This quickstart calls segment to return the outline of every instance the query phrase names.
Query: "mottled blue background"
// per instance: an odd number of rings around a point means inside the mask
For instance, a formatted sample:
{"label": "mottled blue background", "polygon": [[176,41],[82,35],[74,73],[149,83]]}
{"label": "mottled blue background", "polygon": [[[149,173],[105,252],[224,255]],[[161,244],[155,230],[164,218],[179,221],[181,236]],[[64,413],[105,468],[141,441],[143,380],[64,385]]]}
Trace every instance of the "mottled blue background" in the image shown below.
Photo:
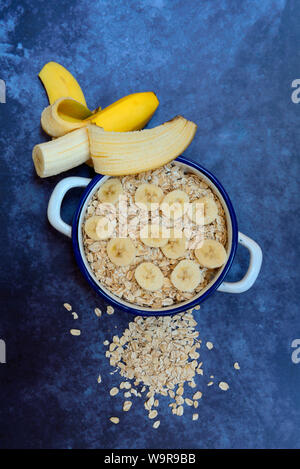
{"label": "mottled blue background", "polygon": [[[300,337],[299,299],[299,136],[300,106],[291,102],[291,81],[300,77],[300,15],[294,0],[212,0],[203,2],[188,0],[99,1],[81,0],[21,1],[1,0],[0,42],[1,58],[0,77],[7,83],[7,104],[0,104],[1,154],[1,295],[0,338],[6,339],[8,363],[0,365],[0,448],[275,448],[300,447],[300,366],[291,362],[291,341]],[[136,400],[131,411],[123,416],[120,399],[110,397],[108,391],[119,378],[108,374],[111,370],[104,356],[103,340],[124,329],[131,317],[121,313],[97,319],[93,312],[94,306],[105,307],[82,277],[75,263],[70,242],[50,227],[46,218],[47,201],[55,185],[64,175],[40,180],[35,174],[31,159],[32,146],[47,139],[39,127],[40,112],[47,104],[46,94],[37,76],[42,66],[50,60],[61,62],[74,74],[81,84],[90,107],[105,106],[131,92],[155,90],[161,104],[149,126],[157,125],[179,113],[198,123],[198,131],[185,156],[202,164],[219,178],[229,193],[236,210],[240,230],[256,240],[264,251],[264,261],[259,280],[249,292],[238,295],[214,293],[196,313],[201,338],[215,343],[214,351],[202,350],[205,375],[198,383],[205,393],[199,407],[199,421],[191,422],[191,408],[181,418],[171,415],[165,401],[160,404],[161,427],[153,429],[140,400]],[[248,260],[246,251],[240,247],[229,279],[239,279],[245,271]],[[65,300],[71,302],[79,317],[76,325],[82,329],[81,337],[73,337],[67,331],[76,324],[62,305]],[[79,190],[67,195],[63,216],[70,221],[80,194]],[[226,393],[206,385],[210,374],[229,382],[230,390]],[[65,175],[92,175],[89,167],[79,167]],[[115,426],[108,423],[110,415],[120,415],[120,424]],[[96,384],[99,371],[104,379],[102,385]],[[232,364],[237,360],[242,370],[235,371]]]}

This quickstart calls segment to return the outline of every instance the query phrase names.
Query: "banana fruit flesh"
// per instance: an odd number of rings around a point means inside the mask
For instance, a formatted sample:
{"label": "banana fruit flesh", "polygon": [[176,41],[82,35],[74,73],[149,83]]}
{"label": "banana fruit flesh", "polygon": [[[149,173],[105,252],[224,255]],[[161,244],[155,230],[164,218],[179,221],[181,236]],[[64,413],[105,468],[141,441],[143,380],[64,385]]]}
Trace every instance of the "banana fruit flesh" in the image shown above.
{"label": "banana fruit flesh", "polygon": [[196,257],[199,263],[204,267],[211,268],[211,269],[220,267],[226,262],[227,258],[227,254],[225,249],[223,245],[217,241],[212,239],[205,239],[201,244],[201,246],[194,251]]}
{"label": "banana fruit flesh", "polygon": [[184,151],[191,142],[195,134],[197,125],[181,116],[174,117],[174,119],[152,129],[129,132],[106,132],[95,125],[87,125],[90,143],[90,150],[95,171],[101,174],[115,176],[134,174],[160,167],[174,159]]}
{"label": "banana fruit flesh", "polygon": [[90,156],[89,146],[89,142],[86,128],[81,128],[51,141],[36,145],[33,149],[32,157],[37,174],[42,178],[52,176],[63,172],[80,165],[88,160]]}
{"label": "banana fruit flesh", "polygon": [[98,216],[92,216],[86,220],[84,226],[84,230],[88,237],[96,241],[103,240],[107,239],[112,236],[114,229],[113,225],[106,217]]}
{"label": "banana fruit flesh", "polygon": [[191,204],[191,208],[188,212],[189,217],[194,223],[202,225],[202,224],[206,225],[212,223],[216,218],[218,214],[218,208],[213,198],[209,197],[203,197],[198,199]]}
{"label": "banana fruit flesh", "polygon": [[176,259],[183,256],[186,250],[187,239],[186,238],[183,233],[184,232],[180,232],[177,230],[172,230],[169,239],[168,239],[166,244],[161,249],[164,255],[168,258],[172,259]]}
{"label": "banana fruit flesh", "polygon": [[40,70],[39,76],[46,90],[50,104],[52,104],[58,99],[64,97],[68,97],[72,98],[80,103],[86,107],[87,106],[85,98],[81,89],[77,81],[70,72],[58,63],[54,62],[49,62]]}
{"label": "banana fruit flesh", "polygon": [[145,210],[151,210],[151,208],[154,208],[154,204],[158,205],[161,201],[163,197],[163,193],[162,189],[158,186],[157,185],[148,183],[144,183],[139,186],[135,193],[135,203],[141,205],[147,209]]}
{"label": "banana fruit flesh", "polygon": [[143,262],[136,268],[135,273],[135,278],[138,284],[144,289],[150,291],[156,291],[162,288],[164,280],[164,277],[160,269],[154,264],[150,262]]}
{"label": "banana fruit flesh", "polygon": [[166,195],[163,199],[161,206],[162,213],[168,218],[175,219],[182,217],[186,211],[189,203],[189,198],[186,192],[179,190],[173,190]]}
{"label": "banana fruit flesh", "polygon": [[108,242],[107,249],[107,253],[112,263],[118,266],[127,266],[132,262],[135,257],[136,250],[134,245],[130,238],[113,238]]}
{"label": "banana fruit flesh", "polygon": [[98,200],[103,203],[108,203],[113,204],[117,202],[120,196],[123,192],[123,188],[121,182],[117,179],[113,178],[109,178],[106,182],[101,185],[98,191],[97,196]]}
{"label": "banana fruit flesh", "polygon": [[190,292],[194,290],[199,284],[201,280],[201,275],[200,271],[199,266],[196,262],[189,260],[181,260],[177,265],[172,272],[170,277],[171,281],[176,288],[181,291],[186,292]]}
{"label": "banana fruit flesh", "polygon": [[147,225],[141,229],[140,238],[142,242],[146,245],[150,247],[156,247],[156,248],[165,246],[168,242],[168,235],[169,230],[166,228],[160,225],[156,224],[149,224],[151,225]]}
{"label": "banana fruit flesh", "polygon": [[63,136],[48,142],[36,145],[33,150],[33,159],[37,174],[42,178],[55,175],[73,168],[88,161],[91,153],[95,171],[105,175],[118,176],[130,174],[135,174],[160,167],[177,157],[191,142],[195,134],[197,125],[178,115],[174,119],[152,129],[128,132],[107,132],[94,125],[90,125],[70,132]]}

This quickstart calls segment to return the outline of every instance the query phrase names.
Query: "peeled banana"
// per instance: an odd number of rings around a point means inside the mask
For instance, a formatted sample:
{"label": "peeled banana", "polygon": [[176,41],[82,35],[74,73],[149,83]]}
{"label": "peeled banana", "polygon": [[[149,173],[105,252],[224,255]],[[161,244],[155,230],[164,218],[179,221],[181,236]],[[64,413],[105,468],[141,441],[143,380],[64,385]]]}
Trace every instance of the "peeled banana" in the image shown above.
{"label": "peeled banana", "polygon": [[54,62],[49,62],[40,70],[39,76],[46,90],[49,99],[49,103],[52,104],[58,99],[64,97],[68,97],[72,98],[80,103],[86,107],[87,105],[82,91],[77,81],[73,76],[68,70],[58,63]]}
{"label": "peeled banana", "polygon": [[160,269],[154,264],[150,262],[143,262],[136,268],[135,273],[135,278],[137,282],[143,289],[151,291],[156,291],[162,288],[164,280],[164,277]]}
{"label": "peeled banana", "polygon": [[88,129],[90,144],[90,149],[95,171],[102,174],[115,176],[122,175],[135,174],[160,167],[172,160],[182,153],[191,142],[195,134],[197,125],[181,116],[178,116],[173,119],[153,129],[129,132],[106,132],[94,125],[88,125]]}
{"label": "peeled banana", "polygon": [[200,271],[199,266],[196,262],[189,260],[181,260],[177,265],[172,272],[170,278],[173,284],[178,290],[186,292],[190,292],[194,290],[199,284],[201,279],[201,275]]}
{"label": "peeled banana", "polygon": [[89,160],[90,154],[88,137],[86,128],[81,128],[51,141],[36,145],[33,149],[32,157],[37,174],[42,178],[52,176],[63,172],[80,165]]}
{"label": "peeled banana", "polygon": [[222,266],[226,262],[227,258],[227,254],[225,249],[223,245],[217,241],[212,239],[205,239],[201,244],[201,246],[194,251],[196,257],[199,262],[203,267],[212,268],[217,268]]}

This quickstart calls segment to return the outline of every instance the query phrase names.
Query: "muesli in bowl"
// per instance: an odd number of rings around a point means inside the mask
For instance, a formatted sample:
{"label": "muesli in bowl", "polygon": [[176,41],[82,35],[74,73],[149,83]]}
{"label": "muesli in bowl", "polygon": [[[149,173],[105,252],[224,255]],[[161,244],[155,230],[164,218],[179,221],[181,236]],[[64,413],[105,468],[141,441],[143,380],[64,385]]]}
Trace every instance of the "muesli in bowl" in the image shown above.
{"label": "muesli in bowl", "polygon": [[226,216],[218,196],[199,174],[194,173],[184,166],[173,162],[160,168],[135,175],[109,178],[97,188],[90,198],[82,223],[82,239],[85,257],[93,273],[100,285],[117,297],[127,302],[138,306],[159,309],[191,300],[201,292],[214,278],[228,259]]}

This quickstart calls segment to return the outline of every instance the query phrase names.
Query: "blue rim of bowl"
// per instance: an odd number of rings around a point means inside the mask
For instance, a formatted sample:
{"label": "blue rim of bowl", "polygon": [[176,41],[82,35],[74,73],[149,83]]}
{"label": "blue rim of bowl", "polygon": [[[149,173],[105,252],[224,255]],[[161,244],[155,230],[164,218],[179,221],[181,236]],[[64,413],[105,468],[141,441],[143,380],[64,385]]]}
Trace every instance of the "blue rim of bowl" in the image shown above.
{"label": "blue rim of bowl", "polygon": [[104,176],[100,175],[95,176],[85,189],[75,213],[72,224],[72,242],[76,261],[83,275],[92,288],[110,304],[123,311],[131,314],[145,316],[159,316],[176,314],[193,308],[197,305],[201,303],[217,289],[223,281],[232,265],[236,252],[238,240],[238,230],[237,221],[234,209],[229,197],[222,185],[214,175],[200,165],[183,157],[178,157],[175,161],[182,163],[199,171],[207,177],[217,188],[221,194],[228,209],[232,226],[232,241],[231,250],[226,264],[222,272],[218,278],[208,290],[199,297],[190,301],[186,304],[177,306],[167,310],[161,310],[147,311],[136,309],[121,303],[106,293],[94,280],[87,269],[83,261],[80,251],[78,236],[78,226],[81,212],[87,198],[93,189]]}

